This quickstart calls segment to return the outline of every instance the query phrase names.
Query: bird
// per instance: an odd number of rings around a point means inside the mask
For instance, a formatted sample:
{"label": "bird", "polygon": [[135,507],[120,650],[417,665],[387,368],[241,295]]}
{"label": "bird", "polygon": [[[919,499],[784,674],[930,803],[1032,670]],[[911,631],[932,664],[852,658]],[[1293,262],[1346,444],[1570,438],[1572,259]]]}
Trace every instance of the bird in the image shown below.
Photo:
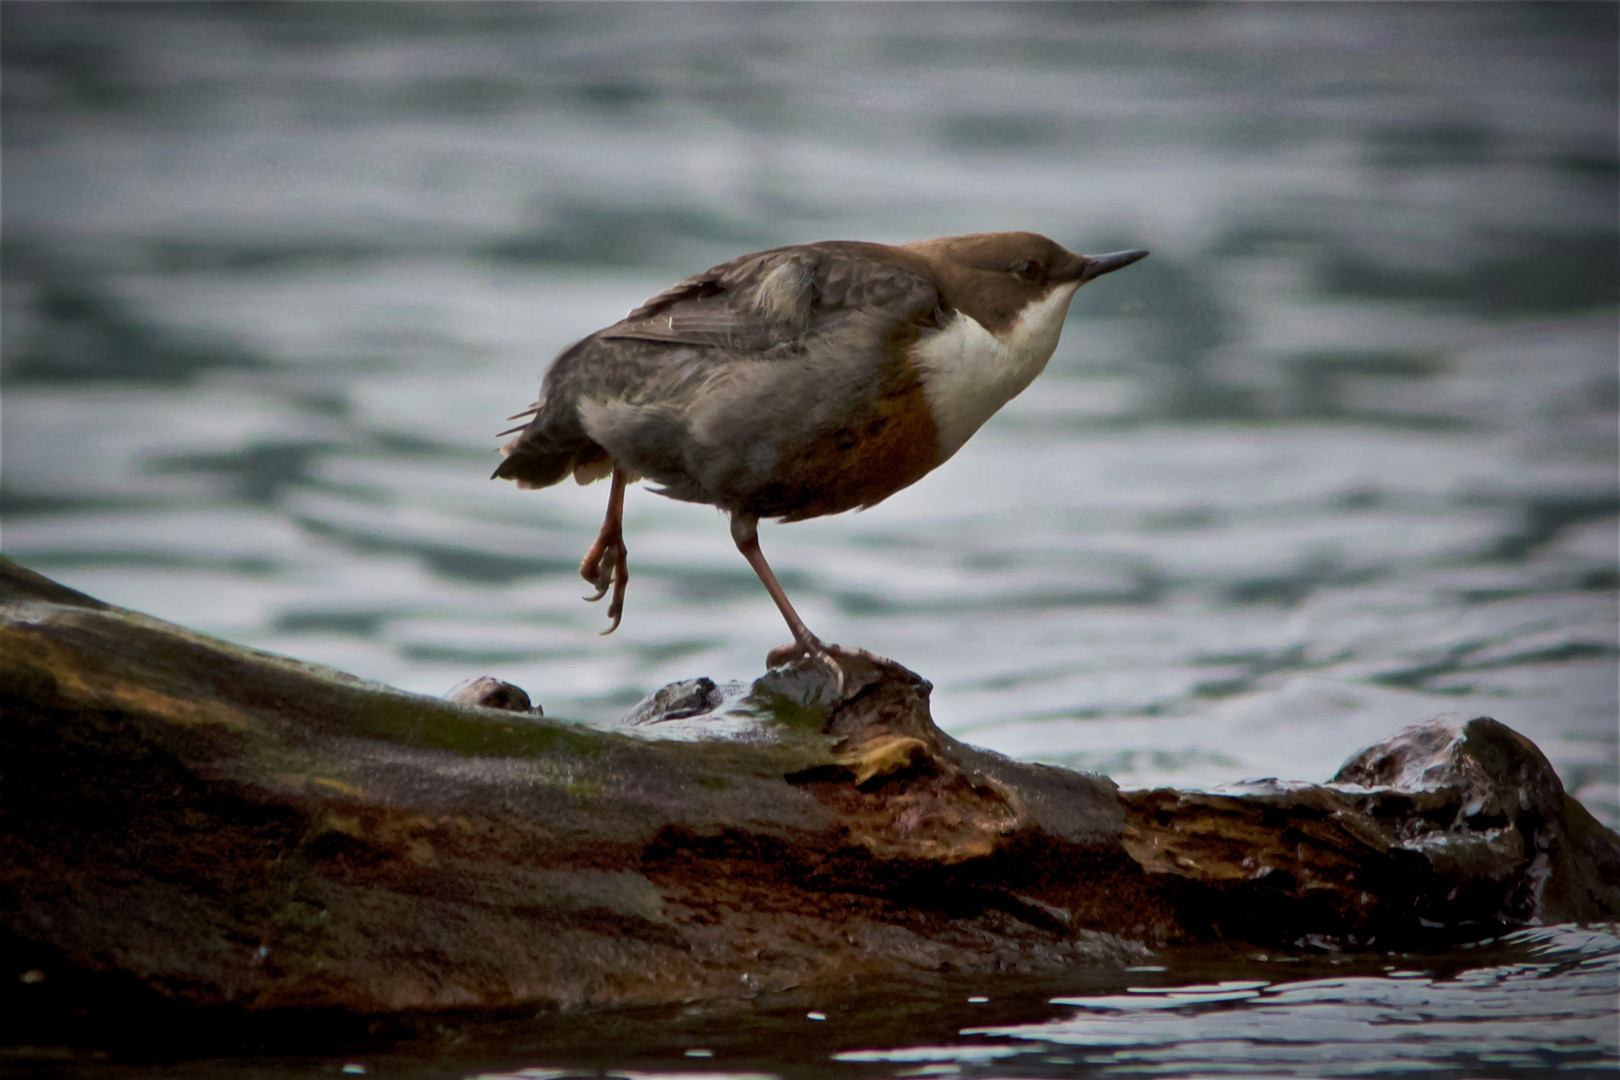
{"label": "bird", "polygon": [[492,476],[528,488],[546,488],[571,477],[581,485],[610,478],[607,514],[579,569],[598,602],[610,592],[607,635],[620,626],[629,572],[622,520],[627,486],[646,478],[663,497],[716,506],[729,516],[731,538],[781,612],[794,641],[767,656],[772,665],[805,654],[828,668],[843,685],[836,650],[814,635],[796,612],[761,551],[757,527],[763,518],[788,523],[876,505],[948,461],[989,418],[1043,372],[1057,345],[1072,299],[1081,286],[1148,256],[1144,249],[1083,256],[1032,232],[988,232],[893,245],[859,241],[809,242],[743,255],[686,278],[642,303],[621,320],[563,349],[544,374],[537,401],[507,420],[520,420]]}

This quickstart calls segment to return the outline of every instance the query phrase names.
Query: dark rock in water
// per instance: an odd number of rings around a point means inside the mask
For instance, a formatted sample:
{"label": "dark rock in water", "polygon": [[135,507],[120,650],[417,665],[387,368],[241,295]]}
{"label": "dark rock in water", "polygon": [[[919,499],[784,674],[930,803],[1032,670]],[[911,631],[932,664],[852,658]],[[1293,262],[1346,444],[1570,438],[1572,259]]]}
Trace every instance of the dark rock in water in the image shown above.
{"label": "dark rock in water", "polygon": [[1436,873],[1454,882],[1455,889],[1482,891],[1476,902],[1520,922],[1611,921],[1620,916],[1620,852],[1612,833],[1596,821],[1577,800],[1566,794],[1555,770],[1533,742],[1492,718],[1444,720],[1408,729],[1353,756],[1331,782],[1370,790],[1357,799],[1357,808],[1374,820],[1392,823],[1403,846],[1422,853]]}
{"label": "dark rock in water", "polygon": [[1565,792],[1555,771],[1532,742],[1492,718],[1441,720],[1410,728],[1355,755],[1326,786],[1268,781],[1227,788],[1221,793],[1150,791],[1124,793],[1129,821],[1123,844],[1145,868],[1194,880],[1209,890],[1202,910],[1209,932],[1255,941],[1278,940],[1303,947],[1356,945],[1423,946],[1485,936],[1513,926],[1572,921],[1610,921],[1620,917],[1620,841]]}
{"label": "dark rock in water", "polygon": [[1160,945],[1234,939],[1282,949],[1444,943],[1539,921],[1616,918],[1620,842],[1567,796],[1535,747],[1494,721],[1414,729],[1355,758],[1331,786],[1270,783],[1231,793],[1121,792],[1106,778],[1014,761],[956,742],[931,722],[928,682],[889,660],[848,651],[841,697],[813,670],[786,666],[743,688],[694,679],[658,693],[616,732],[414,695],[226,643],[90,600],[0,560],[0,953],[17,961],[0,1006],[18,1024],[95,1007],[124,1016],[160,1000],[247,1016],[406,1015],[728,999],[885,974],[1039,972],[1076,964],[1129,965]]}

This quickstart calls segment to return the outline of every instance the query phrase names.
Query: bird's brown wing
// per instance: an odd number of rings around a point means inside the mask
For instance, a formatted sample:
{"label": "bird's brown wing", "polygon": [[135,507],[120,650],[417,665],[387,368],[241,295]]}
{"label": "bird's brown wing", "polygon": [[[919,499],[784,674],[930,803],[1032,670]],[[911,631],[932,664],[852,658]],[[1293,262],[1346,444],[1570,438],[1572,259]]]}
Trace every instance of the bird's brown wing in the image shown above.
{"label": "bird's brown wing", "polygon": [[798,341],[822,328],[817,324],[853,308],[907,323],[934,316],[941,302],[936,285],[926,273],[877,245],[850,242],[787,247],[741,257],[682,281],[639,306],[622,321],[596,334],[599,339],[630,339],[671,344],[710,346],[755,354]]}
{"label": "bird's brown wing", "polygon": [[904,251],[852,241],[788,247],[741,257],[685,280],[636,308],[625,320],[578,342],[562,353],[547,372],[532,419],[506,448],[508,457],[495,474],[540,487],[571,474],[589,476],[608,458],[662,484],[663,495],[773,516],[796,512],[788,499],[762,504],[757,495],[771,484],[779,455],[793,456],[828,432],[837,432],[873,410],[894,388],[889,354],[907,335],[942,323],[945,313],[936,280]]}

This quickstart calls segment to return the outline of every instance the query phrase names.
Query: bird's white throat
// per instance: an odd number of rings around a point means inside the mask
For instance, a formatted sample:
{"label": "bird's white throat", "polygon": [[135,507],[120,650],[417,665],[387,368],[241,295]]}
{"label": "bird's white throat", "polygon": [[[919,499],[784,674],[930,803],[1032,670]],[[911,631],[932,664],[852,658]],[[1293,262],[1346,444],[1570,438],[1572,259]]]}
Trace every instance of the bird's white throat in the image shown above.
{"label": "bird's white throat", "polygon": [[953,455],[994,413],[1023,390],[1043,371],[1056,347],[1072,299],[1080,282],[1057,286],[1044,297],[1029,304],[1000,336],[959,310],[939,331],[920,340],[911,354],[920,369],[922,386],[938,429],[941,462]]}

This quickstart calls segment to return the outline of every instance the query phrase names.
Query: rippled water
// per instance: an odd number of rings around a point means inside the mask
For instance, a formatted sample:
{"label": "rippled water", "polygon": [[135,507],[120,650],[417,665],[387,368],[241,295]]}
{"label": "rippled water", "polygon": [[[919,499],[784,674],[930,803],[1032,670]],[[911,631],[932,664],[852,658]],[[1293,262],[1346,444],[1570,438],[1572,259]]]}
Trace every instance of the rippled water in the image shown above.
{"label": "rippled water", "polygon": [[[554,715],[609,722],[664,681],[750,678],[786,631],[714,512],[633,491],[627,513],[632,586],[624,627],[607,639],[574,571],[606,503],[602,487],[526,492],[486,481],[503,417],[527,404],[549,357],[683,274],[747,249],[832,236],[894,241],[974,230],[1032,227],[1083,251],[1148,246],[1154,257],[1082,292],[1050,370],[944,468],[871,512],[763,530],[763,545],[810,625],[828,639],[893,656],[934,680],[936,717],[956,736],[1019,756],[1105,771],[1127,785],[1222,783],[1260,775],[1321,780],[1359,746],[1439,712],[1488,713],[1533,737],[1601,820],[1620,822],[1618,300],[1616,9],[1610,5],[1035,6],[9,6],[4,21],[3,545],[6,555],[92,594],[232,639],[434,694],[486,671],[521,684]],[[1133,1029],[1131,1015],[1088,1010],[1028,1038],[1045,1046]],[[1215,1011],[1237,1028],[1276,1005],[1268,992]]]}
{"label": "rippled water", "polygon": [[1457,1080],[1536,1075],[1611,1077],[1620,1066],[1620,1023],[1614,1004],[1620,981],[1620,938],[1608,931],[1556,926],[1462,947],[1442,956],[1323,954],[1287,957],[1232,951],[1170,952],[1153,965],[1120,972],[1079,971],[1058,978],[964,982],[938,978],[856,987],[835,996],[794,991],[735,1004],[630,1012],[588,1012],[468,1028],[389,1047],[357,1047],[342,1055],[127,1063],[96,1058],[11,1059],[43,1075],[112,1078],[164,1075],[178,1079],[364,1075],[424,1080],[558,1080],[591,1077],[661,1078],[824,1077],[865,1080],[883,1077],[1045,1078],[1072,1077],[1422,1077]]}
{"label": "rippled water", "polygon": [[948,1065],[957,1074],[1040,1076],[1131,1075],[1353,1076],[1403,1074],[1493,1076],[1525,1069],[1540,1072],[1606,1071],[1620,1068],[1615,996],[1620,977],[1614,937],[1568,932],[1516,937],[1535,946],[1530,956],[1446,974],[1387,965],[1385,974],[1328,975],[1296,979],[1256,970],[1257,977],[1200,984],[1165,983],[1127,987],[1125,993],[1064,996],[1049,999],[1066,1014],[1044,1022],[964,1028],[961,1040],[947,1046],[842,1052],[836,1061]]}

